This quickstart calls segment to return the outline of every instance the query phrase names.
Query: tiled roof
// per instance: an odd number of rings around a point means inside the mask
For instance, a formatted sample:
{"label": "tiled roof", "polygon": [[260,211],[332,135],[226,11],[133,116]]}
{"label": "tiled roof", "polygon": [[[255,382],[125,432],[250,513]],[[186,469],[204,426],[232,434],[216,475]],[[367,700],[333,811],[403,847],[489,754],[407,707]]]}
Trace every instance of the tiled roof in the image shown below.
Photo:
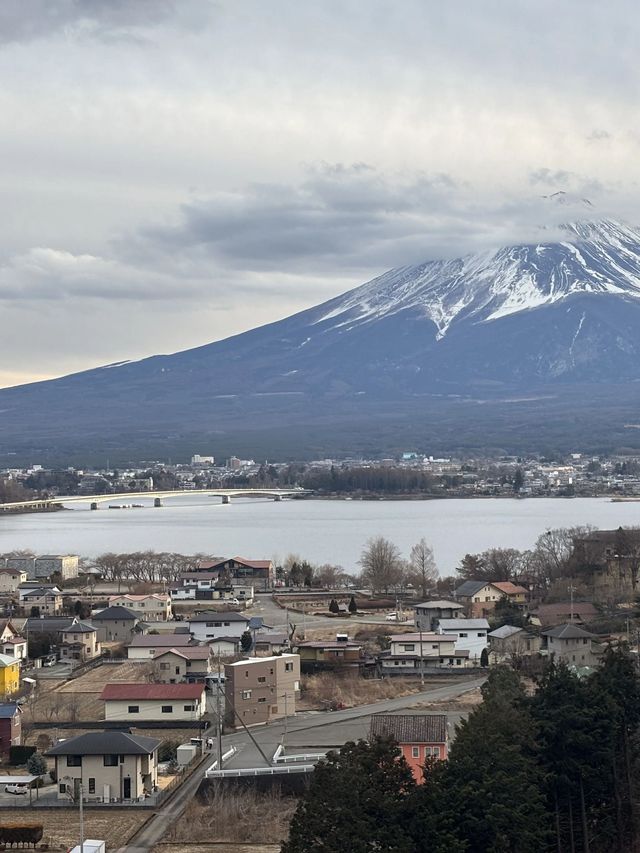
{"label": "tiled roof", "polygon": [[100,699],[105,701],[122,700],[149,700],[194,699],[200,698],[204,689],[204,684],[189,684],[185,683],[175,684],[149,683],[111,683],[104,686]]}
{"label": "tiled roof", "polygon": [[155,738],[140,736],[134,736],[126,732],[112,731],[104,732],[91,732],[67,739],[50,749],[46,754],[54,756],[59,755],[104,755],[109,754],[132,755],[147,755],[153,753],[162,741]]}
{"label": "tiled roof", "polygon": [[447,631],[472,630],[488,630],[490,626],[486,619],[442,619],[438,621],[440,627]]}
{"label": "tiled roof", "polygon": [[134,637],[129,645],[130,648],[159,648],[182,647],[190,644],[191,638],[189,634],[160,634],[156,635],[142,635]]}
{"label": "tiled roof", "polygon": [[492,585],[508,596],[510,595],[523,594],[528,594],[528,590],[525,588],[508,581],[502,582],[492,582]]}
{"label": "tiled roof", "polygon": [[415,608],[436,609],[454,609],[461,610],[465,607],[459,602],[455,602],[448,600],[431,600],[414,605]]}
{"label": "tiled roof", "polygon": [[455,590],[455,596],[469,597],[475,594],[484,587],[488,585],[489,581],[466,581]]}
{"label": "tiled roof", "polygon": [[4,703],[0,705],[0,718],[4,719],[11,718],[16,715],[19,711],[19,706],[15,703]]}
{"label": "tiled roof", "polygon": [[114,620],[129,620],[134,621],[139,619],[139,617],[131,611],[122,606],[109,606],[91,617],[92,619],[97,621]]}
{"label": "tiled roof", "polygon": [[583,638],[585,639],[594,637],[595,635],[573,624],[564,624],[544,631],[541,633],[545,636],[557,639],[574,639]]}
{"label": "tiled roof", "polygon": [[488,635],[489,637],[499,639],[506,639],[511,636],[524,630],[523,628],[509,625],[505,625],[492,631]]}
{"label": "tiled roof", "polygon": [[421,635],[418,631],[413,633],[397,634],[390,636],[390,641],[396,643],[400,642],[419,643],[422,638],[422,644],[438,642],[455,642],[458,638],[457,634],[440,634],[423,632]]}
{"label": "tiled roof", "polygon": [[214,611],[205,611],[191,616],[189,620],[190,623],[199,623],[212,621],[227,622],[243,622],[248,623],[250,619],[235,611],[222,611],[218,612]]}
{"label": "tiled roof", "polygon": [[388,715],[378,714],[371,717],[370,732],[370,737],[392,737],[398,744],[413,743],[427,744],[434,743],[447,743],[447,715],[421,715],[417,714],[409,715]]}
{"label": "tiled roof", "polygon": [[186,647],[178,647],[164,648],[156,652],[153,657],[154,660],[168,654],[172,653],[185,659],[192,660],[207,660],[211,654],[211,649],[207,646],[190,646]]}

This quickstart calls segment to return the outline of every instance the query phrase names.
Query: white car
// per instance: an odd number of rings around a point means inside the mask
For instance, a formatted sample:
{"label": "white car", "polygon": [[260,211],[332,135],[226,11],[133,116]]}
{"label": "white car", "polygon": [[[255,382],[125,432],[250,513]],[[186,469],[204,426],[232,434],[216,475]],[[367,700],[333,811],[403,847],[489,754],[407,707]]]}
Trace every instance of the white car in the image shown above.
{"label": "white car", "polygon": [[390,613],[388,613],[385,618],[386,618],[386,621],[393,622],[394,622],[398,621],[398,615],[394,612]]}
{"label": "white car", "polygon": [[19,795],[26,795],[29,789],[27,784],[22,783],[18,783],[14,784],[8,784],[4,786],[4,792]]}

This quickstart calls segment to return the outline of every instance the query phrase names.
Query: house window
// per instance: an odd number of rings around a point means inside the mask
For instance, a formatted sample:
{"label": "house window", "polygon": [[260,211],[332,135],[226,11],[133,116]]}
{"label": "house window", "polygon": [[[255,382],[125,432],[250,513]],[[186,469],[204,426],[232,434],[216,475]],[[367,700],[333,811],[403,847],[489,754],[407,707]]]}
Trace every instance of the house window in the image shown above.
{"label": "house window", "polygon": [[439,644],[433,644],[431,647],[432,650],[439,650]]}
{"label": "house window", "polygon": [[132,706],[128,706],[128,713],[130,714],[139,713],[139,706],[137,705],[130,705]]}
{"label": "house window", "polygon": [[171,705],[163,705],[165,706],[161,706],[161,713],[172,713],[173,711],[173,706]]}
{"label": "house window", "polygon": [[195,705],[192,704],[188,705],[184,705],[182,709],[186,712],[191,712],[196,710],[196,709]]}
{"label": "house window", "polygon": [[82,756],[78,755],[67,755],[67,767],[82,767]]}
{"label": "house window", "polygon": [[59,786],[59,793],[64,794],[68,793],[67,792],[67,787],[66,783],[60,783]]}
{"label": "house window", "polygon": [[266,703],[266,698],[265,698],[261,697],[263,698],[258,698],[258,703]]}
{"label": "house window", "polygon": [[95,794],[95,778],[91,777],[89,777],[88,784],[88,793],[91,794]]}
{"label": "house window", "polygon": [[161,670],[165,671],[169,669],[170,664],[166,662],[162,662],[161,664],[160,662],[160,670]]}
{"label": "house window", "polygon": [[460,632],[459,634],[459,638],[466,638],[468,637],[468,633],[466,632]]}
{"label": "house window", "polygon": [[266,683],[266,678],[265,676],[261,676],[257,678],[258,683]]}
{"label": "house window", "polygon": [[286,662],[285,665],[285,671],[289,672],[292,671],[293,671],[293,662]]}
{"label": "house window", "polygon": [[486,636],[486,632],[478,632],[477,635],[478,638],[483,638]]}
{"label": "house window", "polygon": [[415,649],[415,644],[404,644],[403,646],[403,650],[406,651],[414,651]]}
{"label": "house window", "polygon": [[243,690],[241,694],[243,700],[246,700],[251,699],[252,691],[250,690]]}
{"label": "house window", "polygon": [[109,754],[111,755],[103,755],[103,765],[106,767],[114,767],[118,766],[118,755]]}
{"label": "house window", "polygon": [[415,758],[419,758],[420,756],[420,752],[419,747],[413,745],[412,750],[412,757]]}

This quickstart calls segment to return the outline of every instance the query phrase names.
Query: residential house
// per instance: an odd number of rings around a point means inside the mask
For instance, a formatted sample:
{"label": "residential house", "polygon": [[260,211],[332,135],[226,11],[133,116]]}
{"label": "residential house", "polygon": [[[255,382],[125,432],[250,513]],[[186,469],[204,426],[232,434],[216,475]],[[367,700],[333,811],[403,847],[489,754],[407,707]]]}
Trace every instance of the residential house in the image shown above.
{"label": "residential house", "polygon": [[174,634],[166,635],[160,634],[156,635],[150,634],[144,635],[136,635],[127,648],[127,658],[130,660],[152,660],[157,652],[162,649],[179,648],[183,648],[192,644],[191,636],[188,634]]}
{"label": "residential house", "polygon": [[136,634],[136,627],[140,621],[140,617],[125,607],[117,606],[111,606],[93,615],[90,620],[96,629],[99,642],[107,642],[130,643]]}
{"label": "residential house", "polygon": [[302,672],[307,673],[329,670],[359,669],[364,663],[364,651],[361,643],[350,641],[347,635],[338,634],[335,640],[304,641],[297,644],[294,649],[300,657]]}
{"label": "residential house", "polygon": [[252,658],[225,665],[225,723],[231,727],[239,726],[239,719],[247,726],[295,715],[296,704],[300,691],[300,656],[296,654],[284,654],[279,656]]}
{"label": "residential house", "polygon": [[521,627],[505,625],[488,633],[491,662],[497,663],[514,656],[531,656],[539,653],[541,646],[541,637]]}
{"label": "residential house", "polygon": [[255,656],[270,656],[274,654],[279,654],[285,651],[289,650],[289,641],[287,633],[270,632],[272,633],[263,633],[256,635],[253,651]]}
{"label": "residential house", "polygon": [[34,556],[16,556],[6,558],[6,568],[14,569],[26,573],[28,578],[35,578],[35,570],[34,566],[35,558]]}
{"label": "residential house", "polygon": [[22,570],[6,567],[0,567],[0,593],[7,594],[14,594],[18,591],[18,587],[22,584],[27,582],[28,576],[27,572]]}
{"label": "residential house", "polygon": [[490,626],[486,619],[477,618],[475,619],[441,619],[438,624],[437,632],[444,634],[456,634],[458,638],[456,642],[456,653],[465,650],[469,652],[469,661],[475,664],[479,663],[482,652],[489,645],[487,636]]}
{"label": "residential house", "polygon": [[0,654],[15,658],[16,660],[23,661],[27,661],[28,645],[26,638],[19,636],[12,636],[5,640],[0,641]]}
{"label": "residential house", "polygon": [[236,582],[253,584],[256,588],[267,589],[273,587],[275,580],[275,568],[272,560],[250,560],[241,557],[199,562],[198,570],[209,572],[216,572]]}
{"label": "residential house", "polygon": [[222,637],[235,637],[239,639],[249,626],[249,618],[235,611],[205,611],[191,616],[189,620],[189,629],[194,639],[203,642]]}
{"label": "residential house", "polygon": [[158,748],[161,742],[155,738],[129,734],[123,731],[88,732],[62,741],[49,750],[46,755],[55,759],[55,771],[58,784],[58,799],[68,800],[68,795],[82,786],[84,798],[88,802],[127,802],[141,800],[157,788]]}
{"label": "residential house", "polygon": [[542,631],[542,636],[546,641],[547,652],[549,656],[557,661],[562,661],[571,666],[581,667],[598,665],[598,658],[593,649],[593,642],[595,635],[574,624],[564,624]]}
{"label": "residential house", "polygon": [[71,579],[77,577],[79,573],[79,557],[76,555],[43,555],[35,558],[34,563],[34,572],[32,576],[36,578],[49,578],[54,575],[58,576],[63,580]]}
{"label": "residential house", "polygon": [[22,712],[20,706],[15,703],[4,703],[0,705],[0,754],[4,759],[8,756],[11,746],[20,746],[22,742],[22,737],[21,720]]}
{"label": "residential house", "polygon": [[524,610],[529,599],[529,591],[523,586],[507,581],[497,581],[492,584],[496,588],[513,604]]}
{"label": "residential house", "polygon": [[20,660],[0,653],[0,697],[8,697],[16,694],[20,688]]}
{"label": "residential house", "polygon": [[86,622],[78,621],[70,626],[67,630],[62,632],[62,637],[60,647],[60,657],[61,661],[75,664],[87,662],[101,656],[102,652],[100,644],[97,639],[97,629]]}
{"label": "residential house", "polygon": [[403,714],[375,714],[371,717],[370,728],[370,738],[383,737],[391,737],[398,745],[418,784],[423,784],[425,763],[430,760],[445,760],[448,755],[447,715]]}
{"label": "residential house", "polygon": [[463,667],[469,664],[469,652],[465,650],[456,650],[457,634],[449,635],[438,633],[422,632],[391,635],[390,640],[390,648],[378,655],[379,667],[382,675],[416,675],[426,671]]}
{"label": "residential house", "polygon": [[153,658],[155,678],[164,683],[172,683],[202,681],[212,670],[211,661],[212,655],[211,650],[207,645],[201,646],[190,646],[158,650]]}
{"label": "residential house", "polygon": [[203,683],[182,683],[178,684],[156,683],[111,683],[104,686],[100,699],[104,701],[105,720],[137,722],[144,721],[190,721],[195,722],[201,719],[206,710],[205,688]]}
{"label": "residential house", "polygon": [[440,619],[447,618],[460,618],[464,616],[464,605],[459,602],[454,602],[447,600],[431,600],[415,605],[415,627],[419,630],[431,632],[435,631],[437,623]]}
{"label": "residential house", "polygon": [[509,582],[466,581],[454,591],[454,596],[465,605],[468,617],[476,618],[485,617],[491,614],[497,602],[504,598],[521,607],[525,606],[529,592],[525,588]]}
{"label": "residential house", "polygon": [[26,590],[21,587],[19,591],[20,597],[20,602],[24,613],[28,615],[35,612],[38,615],[54,616],[61,613],[63,608],[63,599],[62,592],[56,587],[38,587]]}
{"label": "residential house", "polygon": [[148,593],[150,594],[139,595],[125,594],[110,596],[108,600],[109,606],[120,606],[128,609],[137,614],[146,621],[166,621],[171,619],[171,600],[169,595],[165,593]]}
{"label": "residential house", "polygon": [[254,599],[254,587],[250,584],[232,583],[218,572],[191,572],[180,575],[178,582],[169,589],[172,601],[195,600],[225,600],[236,599],[241,602],[248,603]]}
{"label": "residential house", "polygon": [[567,602],[541,605],[530,614],[532,624],[544,627],[551,627],[567,623],[582,625],[594,621],[598,616],[598,611],[591,602]]}
{"label": "residential house", "polygon": [[62,633],[74,624],[80,621],[77,617],[47,617],[42,615],[40,616],[30,617],[25,620],[24,634],[28,636],[32,634],[44,634],[49,635],[55,643],[60,640]]}
{"label": "residential house", "polygon": [[226,637],[222,636],[217,638],[205,640],[205,644],[209,647],[214,658],[226,658],[236,656],[240,651],[240,637]]}

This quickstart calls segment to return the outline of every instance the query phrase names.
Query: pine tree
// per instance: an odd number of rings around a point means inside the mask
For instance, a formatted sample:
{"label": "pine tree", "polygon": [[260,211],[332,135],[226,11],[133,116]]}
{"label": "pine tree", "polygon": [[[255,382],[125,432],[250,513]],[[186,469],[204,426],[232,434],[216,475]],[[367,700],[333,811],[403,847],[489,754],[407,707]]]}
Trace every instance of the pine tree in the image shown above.
{"label": "pine tree", "polygon": [[351,596],[348,607],[349,613],[353,614],[357,613],[357,605],[354,596]]}

